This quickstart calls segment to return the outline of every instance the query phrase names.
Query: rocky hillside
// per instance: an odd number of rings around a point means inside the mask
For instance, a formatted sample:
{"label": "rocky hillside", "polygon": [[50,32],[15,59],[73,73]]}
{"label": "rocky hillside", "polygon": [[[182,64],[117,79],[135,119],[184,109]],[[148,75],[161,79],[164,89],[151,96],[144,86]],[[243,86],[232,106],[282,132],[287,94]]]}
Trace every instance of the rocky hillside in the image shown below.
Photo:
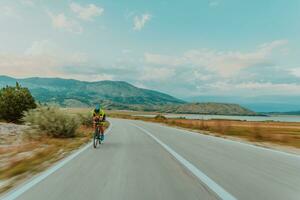
{"label": "rocky hillside", "polygon": [[120,81],[109,81],[87,82],[69,79],[51,78],[38,78],[16,79],[5,76],[0,76],[0,86],[13,85],[18,81],[23,87],[28,87],[36,99],[41,102],[54,103],[64,106],[81,107],[90,106],[100,101],[109,104],[119,104],[130,105],[134,104],[141,105],[154,105],[177,104],[184,103],[184,101],[163,93],[157,91],[144,89],[136,87],[126,82]]}

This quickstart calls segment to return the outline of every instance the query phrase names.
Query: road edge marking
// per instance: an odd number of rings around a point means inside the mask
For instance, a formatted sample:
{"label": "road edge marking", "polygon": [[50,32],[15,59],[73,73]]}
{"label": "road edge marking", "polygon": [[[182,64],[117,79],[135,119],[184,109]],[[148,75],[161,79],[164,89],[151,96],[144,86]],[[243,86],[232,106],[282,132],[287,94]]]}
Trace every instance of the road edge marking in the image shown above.
{"label": "road edge marking", "polygon": [[198,137],[208,137],[213,139],[220,140],[231,143],[234,143],[243,146],[245,146],[263,151],[265,151],[264,150],[268,152],[280,154],[291,157],[294,157],[298,159],[300,158],[300,155],[295,153],[283,151],[278,149],[274,149],[270,147],[259,146],[259,145],[254,144],[236,140],[233,140],[229,138],[218,137],[213,135],[208,135],[201,132],[201,129],[199,133],[195,130],[188,130],[184,128],[180,127],[176,127],[170,126],[166,124],[157,123],[151,122],[147,122],[140,120],[135,120],[143,123],[152,124],[158,125],[166,128],[175,129],[176,131],[180,131],[185,133],[186,134],[192,135]]}
{"label": "road edge marking", "polygon": [[141,127],[137,125],[132,123],[132,125],[139,129],[149,136],[159,144],[169,153],[181,164],[186,168],[203,183],[211,190],[220,198],[224,200],[237,200],[234,196],[229,193],[215,182],[206,175],[195,166],[180,155],[176,152],[170,147],[166,144],[153,135],[148,131]]}
{"label": "road edge marking", "polygon": [[[0,200],[14,200],[19,197],[24,193],[34,186],[39,183],[52,174],[61,168],[72,160],[80,154],[92,146],[92,142],[89,142],[89,143],[77,150],[76,150],[65,158],[60,161],[45,171],[38,175],[28,182],[22,183],[24,184],[20,186],[7,193],[0,197]],[[106,133],[107,135],[111,130],[113,125],[111,121],[109,121],[110,125]]]}

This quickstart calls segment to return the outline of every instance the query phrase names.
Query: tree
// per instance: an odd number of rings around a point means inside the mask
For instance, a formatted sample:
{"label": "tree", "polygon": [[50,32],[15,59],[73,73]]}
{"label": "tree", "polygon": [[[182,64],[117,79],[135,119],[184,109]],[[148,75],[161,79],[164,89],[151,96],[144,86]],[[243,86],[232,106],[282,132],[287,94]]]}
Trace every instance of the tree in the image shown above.
{"label": "tree", "polygon": [[28,110],[31,109],[36,108],[36,105],[35,100],[28,89],[29,88],[24,88],[20,86],[18,82],[17,82],[15,87],[9,86],[3,87],[0,91],[0,118],[9,122],[18,122],[23,116],[23,112]]}

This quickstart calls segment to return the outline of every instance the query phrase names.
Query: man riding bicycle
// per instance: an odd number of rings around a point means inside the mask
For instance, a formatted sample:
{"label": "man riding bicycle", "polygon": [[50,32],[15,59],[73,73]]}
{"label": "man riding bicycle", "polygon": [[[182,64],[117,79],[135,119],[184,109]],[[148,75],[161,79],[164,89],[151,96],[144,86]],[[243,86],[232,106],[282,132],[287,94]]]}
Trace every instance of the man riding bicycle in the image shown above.
{"label": "man riding bicycle", "polygon": [[93,125],[94,129],[97,127],[99,127],[100,133],[100,140],[103,141],[104,139],[104,125],[106,118],[105,112],[102,110],[100,105],[98,104],[97,104],[93,112]]}

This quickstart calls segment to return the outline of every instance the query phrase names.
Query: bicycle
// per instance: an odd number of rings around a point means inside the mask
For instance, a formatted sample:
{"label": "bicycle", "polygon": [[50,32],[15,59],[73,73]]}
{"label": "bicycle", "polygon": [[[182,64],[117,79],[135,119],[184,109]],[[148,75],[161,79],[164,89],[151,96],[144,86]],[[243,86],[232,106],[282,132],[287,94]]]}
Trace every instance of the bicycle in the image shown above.
{"label": "bicycle", "polygon": [[100,126],[100,121],[97,121],[95,125],[95,130],[93,140],[93,144],[94,148],[97,148],[98,143],[99,145],[103,142],[102,141],[100,137],[103,135],[100,135],[105,133],[100,133],[100,128],[101,124]]}

